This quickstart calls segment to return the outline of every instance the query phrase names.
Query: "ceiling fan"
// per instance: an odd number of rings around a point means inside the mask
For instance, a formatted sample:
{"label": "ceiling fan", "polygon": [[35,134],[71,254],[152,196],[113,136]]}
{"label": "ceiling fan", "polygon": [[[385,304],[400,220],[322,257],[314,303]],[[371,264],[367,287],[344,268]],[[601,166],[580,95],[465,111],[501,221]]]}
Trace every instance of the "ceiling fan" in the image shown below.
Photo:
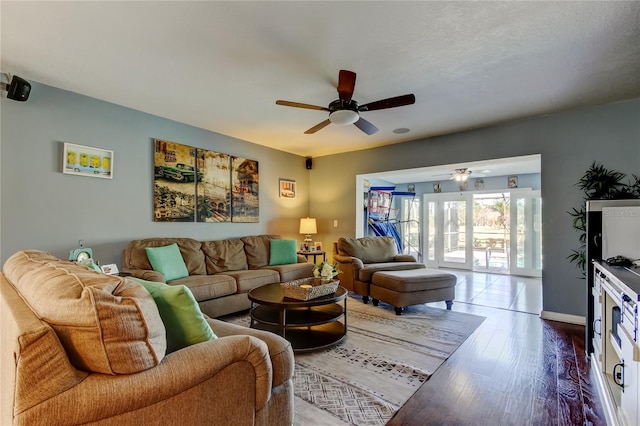
{"label": "ceiling fan", "polygon": [[360,116],[360,112],[378,110],[398,107],[413,104],[415,103],[415,96],[410,94],[389,98],[362,105],[360,105],[352,98],[355,86],[356,77],[356,73],[346,70],[340,70],[337,89],[339,98],[333,101],[326,107],[282,100],[277,100],[275,104],[285,106],[318,110],[329,112],[329,117],[325,120],[304,132],[306,134],[312,134],[332,123],[334,124],[345,125],[353,124],[369,136],[380,130],[374,125]]}
{"label": "ceiling fan", "polygon": [[458,169],[454,169],[454,173],[440,175],[436,175],[433,177],[449,175],[449,180],[454,180],[459,182],[463,182],[467,180],[472,172],[472,171],[467,168],[456,168]]}

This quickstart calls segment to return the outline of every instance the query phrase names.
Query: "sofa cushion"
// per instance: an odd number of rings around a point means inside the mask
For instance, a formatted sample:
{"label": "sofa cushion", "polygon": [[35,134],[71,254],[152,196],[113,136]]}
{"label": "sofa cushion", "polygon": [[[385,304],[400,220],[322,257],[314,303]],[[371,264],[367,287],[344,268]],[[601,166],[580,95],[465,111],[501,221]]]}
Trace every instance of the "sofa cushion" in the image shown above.
{"label": "sofa cushion", "polygon": [[340,237],[337,242],[338,254],[348,256],[355,257],[359,259],[364,263],[392,262],[398,253],[394,238],[392,237],[365,237],[356,239],[349,237]]}
{"label": "sofa cushion", "polygon": [[141,284],[120,277],[98,273],[76,263],[60,260],[45,252],[32,250],[17,252],[6,261],[2,271],[37,315],[54,329],[72,364],[78,369],[107,374],[127,374],[136,373],[158,365],[165,355],[166,349],[165,329],[153,299]]}
{"label": "sofa cushion", "polygon": [[297,263],[297,258],[296,241],[293,240],[274,239],[270,241],[270,251],[269,264],[270,266],[292,264]]}
{"label": "sofa cushion", "polygon": [[169,285],[157,282],[153,282],[132,278],[144,286],[154,298],[166,330],[167,346],[167,352],[173,352],[187,346],[211,340],[217,337],[212,330],[201,311],[197,302],[188,288],[182,285]]}
{"label": "sofa cushion", "polygon": [[191,275],[187,277],[171,281],[167,284],[176,285],[184,285],[189,288],[197,301],[203,301],[237,293],[237,287],[236,280],[232,277],[226,274],[217,274],[215,275]]}
{"label": "sofa cushion", "polygon": [[276,283],[280,282],[278,272],[268,269],[262,269],[258,270],[232,271],[225,272],[225,275],[229,275],[235,279],[237,284],[238,293],[245,293],[254,288],[257,287],[268,284]]}
{"label": "sofa cushion", "polygon": [[412,262],[390,262],[386,263],[381,263],[369,264],[365,265],[359,270],[358,275],[358,280],[365,282],[371,282],[373,274],[377,272],[384,271],[412,270],[415,269],[425,269],[426,267],[424,264]]}
{"label": "sofa cushion", "polygon": [[207,273],[204,259],[204,254],[201,249],[201,242],[188,238],[148,238],[150,239],[134,240],[129,243],[123,254],[123,266],[134,269],[151,270],[153,269],[148,259],[145,248],[148,247],[161,247],[176,243],[180,250],[183,259],[190,275],[204,275]]}
{"label": "sofa cushion", "polygon": [[205,256],[206,268],[207,274],[214,274],[229,271],[245,270],[248,269],[247,259],[245,254],[243,241],[239,239],[226,239],[228,240],[208,241],[202,242],[202,250]]}
{"label": "sofa cushion", "polygon": [[252,236],[242,237],[241,239],[244,243],[245,252],[249,269],[257,269],[269,265],[270,245],[270,240],[275,239],[280,239],[280,235],[260,235],[256,236]]}
{"label": "sofa cushion", "polygon": [[312,277],[314,264],[304,262],[306,263],[297,263],[282,265],[266,266],[262,269],[268,269],[272,270],[277,271],[280,277],[278,282],[284,282],[291,281],[304,278]]}
{"label": "sofa cushion", "polygon": [[172,280],[185,277],[189,275],[189,274],[176,242],[167,246],[159,247],[146,247],[145,249],[151,265],[154,270],[162,273],[166,281]]}

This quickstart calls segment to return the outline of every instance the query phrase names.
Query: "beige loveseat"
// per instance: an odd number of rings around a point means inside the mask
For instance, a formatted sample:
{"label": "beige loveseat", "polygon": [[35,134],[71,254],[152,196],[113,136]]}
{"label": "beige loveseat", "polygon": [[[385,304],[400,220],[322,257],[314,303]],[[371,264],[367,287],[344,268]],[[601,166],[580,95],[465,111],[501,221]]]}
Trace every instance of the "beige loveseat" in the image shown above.
{"label": "beige loveseat", "polygon": [[259,235],[224,240],[200,241],[188,238],[153,238],[130,241],[123,253],[123,271],[144,280],[166,282],[164,276],[160,273],[153,270],[145,251],[145,247],[161,247],[176,243],[187,267],[189,276],[167,282],[169,285],[180,284],[189,287],[204,313],[211,317],[216,317],[248,309],[251,305],[246,293],[253,288],[267,284],[290,281],[313,276],[313,264],[307,262],[304,256],[297,256],[297,263],[280,265],[270,265],[270,241],[281,237],[277,235]]}
{"label": "beige loveseat", "polygon": [[333,258],[339,270],[340,285],[351,291],[363,296],[363,302],[368,303],[371,294],[370,289],[373,276],[377,271],[393,271],[417,269],[424,269],[425,265],[417,262],[413,256],[398,254],[396,243],[393,237],[365,237],[361,238],[341,237],[334,245],[334,251]]}
{"label": "beige loveseat", "polygon": [[292,380],[294,360],[290,344],[278,335],[204,318],[219,337],[166,354],[165,330],[154,300],[141,284],[131,279],[104,275],[72,262],[62,261],[42,251],[22,251],[8,259],[0,276],[0,425],[70,425],[83,424],[116,425],[290,425],[293,420],[293,397]]}

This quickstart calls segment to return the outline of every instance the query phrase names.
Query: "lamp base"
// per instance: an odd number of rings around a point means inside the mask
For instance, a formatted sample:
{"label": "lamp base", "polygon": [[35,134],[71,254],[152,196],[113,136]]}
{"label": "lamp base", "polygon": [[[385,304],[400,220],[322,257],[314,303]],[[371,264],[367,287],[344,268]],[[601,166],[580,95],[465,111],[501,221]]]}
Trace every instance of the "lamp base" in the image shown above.
{"label": "lamp base", "polygon": [[303,241],[306,243],[311,243],[313,241],[311,237],[311,235],[307,234],[305,237],[305,239]]}

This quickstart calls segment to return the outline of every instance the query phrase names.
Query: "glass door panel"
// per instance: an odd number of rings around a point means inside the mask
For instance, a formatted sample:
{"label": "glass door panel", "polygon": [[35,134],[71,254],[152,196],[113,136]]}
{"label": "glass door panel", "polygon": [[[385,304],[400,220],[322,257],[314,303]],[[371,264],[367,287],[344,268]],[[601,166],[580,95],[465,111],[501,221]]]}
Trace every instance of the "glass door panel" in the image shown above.
{"label": "glass door panel", "polygon": [[466,210],[467,202],[463,200],[442,201],[443,211],[443,265],[448,264],[453,267],[460,267],[466,265],[468,260],[467,255],[466,244],[468,240],[466,229]]}
{"label": "glass door panel", "polygon": [[540,277],[542,268],[542,235],[541,231],[542,221],[541,217],[542,213],[541,198],[539,196],[539,191],[533,191],[531,195],[523,196],[518,195],[515,202],[515,209],[512,219],[516,225],[512,232],[512,237],[516,242],[512,248],[512,256],[515,260],[511,266],[511,273],[521,275]]}

